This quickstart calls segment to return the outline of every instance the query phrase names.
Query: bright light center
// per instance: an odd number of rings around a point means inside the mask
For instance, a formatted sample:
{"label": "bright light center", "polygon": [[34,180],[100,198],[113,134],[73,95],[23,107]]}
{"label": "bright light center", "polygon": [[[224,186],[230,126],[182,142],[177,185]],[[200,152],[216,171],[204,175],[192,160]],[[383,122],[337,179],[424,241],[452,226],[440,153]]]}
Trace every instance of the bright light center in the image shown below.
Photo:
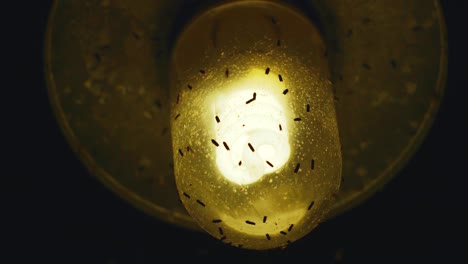
{"label": "bright light center", "polygon": [[276,150],[272,145],[261,145],[258,150],[259,154],[260,157],[266,160],[271,159],[275,156]]}
{"label": "bright light center", "polygon": [[216,159],[217,165],[224,177],[238,184],[248,184],[258,181],[264,175],[279,170],[290,157],[290,146],[288,140],[288,131],[284,107],[271,91],[280,88],[271,83],[258,72],[255,77],[249,78],[217,97],[214,108],[215,113],[219,120],[213,120],[216,131],[216,137],[220,144],[216,151]]}

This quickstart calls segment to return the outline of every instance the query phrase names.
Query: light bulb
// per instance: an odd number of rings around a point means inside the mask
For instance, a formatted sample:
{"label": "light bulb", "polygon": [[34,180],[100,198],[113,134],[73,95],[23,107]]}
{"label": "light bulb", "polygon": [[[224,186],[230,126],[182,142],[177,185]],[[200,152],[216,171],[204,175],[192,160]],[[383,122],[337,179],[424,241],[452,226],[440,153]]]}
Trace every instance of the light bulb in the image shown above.
{"label": "light bulb", "polygon": [[197,16],[181,33],[173,50],[171,96],[171,129],[175,177],[180,198],[188,212],[205,231],[224,242],[250,249],[269,249],[282,247],[307,235],[321,222],[325,220],[340,186],[342,165],[339,135],[324,43],[316,27],[304,16],[291,8],[273,2],[255,1],[239,1],[215,7]]}

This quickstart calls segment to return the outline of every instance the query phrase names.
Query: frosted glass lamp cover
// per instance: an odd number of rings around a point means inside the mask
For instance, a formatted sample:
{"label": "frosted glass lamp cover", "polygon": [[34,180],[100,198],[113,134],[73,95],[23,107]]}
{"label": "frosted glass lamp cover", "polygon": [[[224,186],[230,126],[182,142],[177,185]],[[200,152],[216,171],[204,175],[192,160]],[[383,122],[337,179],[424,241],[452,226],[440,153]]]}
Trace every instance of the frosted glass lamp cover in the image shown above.
{"label": "frosted glass lamp cover", "polygon": [[269,249],[282,247],[307,235],[321,222],[325,220],[340,186],[342,164],[339,135],[324,43],[316,27],[298,12],[288,7],[271,2],[255,1],[241,1],[215,7],[192,20],[178,38],[172,57],[171,110],[171,130],[175,177],[180,198],[188,212],[202,228],[212,236],[232,245],[252,249]]}

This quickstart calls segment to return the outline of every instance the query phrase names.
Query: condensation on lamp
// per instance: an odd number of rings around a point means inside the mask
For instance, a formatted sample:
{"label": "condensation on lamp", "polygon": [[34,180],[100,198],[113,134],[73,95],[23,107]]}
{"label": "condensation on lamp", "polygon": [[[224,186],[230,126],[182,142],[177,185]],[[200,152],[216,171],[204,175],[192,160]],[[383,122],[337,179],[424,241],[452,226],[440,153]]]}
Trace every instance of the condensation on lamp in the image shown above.
{"label": "condensation on lamp", "polygon": [[340,186],[342,165],[339,135],[324,43],[316,27],[300,13],[288,7],[273,2],[255,1],[239,1],[216,7],[205,12],[192,21],[179,36],[173,52],[171,98],[171,126],[174,166],[177,187],[181,200],[188,212],[203,229],[213,236],[227,243],[252,249],[268,249],[281,247],[301,238],[313,230],[321,221],[325,220]]}

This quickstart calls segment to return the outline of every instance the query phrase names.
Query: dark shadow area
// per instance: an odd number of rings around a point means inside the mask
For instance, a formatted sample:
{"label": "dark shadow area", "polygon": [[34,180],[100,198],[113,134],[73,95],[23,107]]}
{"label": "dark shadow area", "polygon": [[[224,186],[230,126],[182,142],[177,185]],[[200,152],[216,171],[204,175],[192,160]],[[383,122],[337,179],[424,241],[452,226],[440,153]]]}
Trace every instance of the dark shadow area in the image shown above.
{"label": "dark shadow area", "polygon": [[464,215],[468,209],[466,195],[467,123],[468,115],[466,69],[468,43],[465,39],[468,7],[465,1],[444,0],[442,4],[448,28],[449,56],[447,87],[442,104],[432,129],[415,155],[399,175],[380,192],[358,207],[325,223],[306,237],[294,243],[286,249],[260,252],[233,248],[218,241],[203,233],[191,232],[159,221],[130,206],[89,175],[67,144],[55,120],[48,101],[43,69],[43,38],[51,1],[32,1],[19,8],[7,27],[14,27],[7,39],[12,45],[13,50],[4,50],[12,60],[10,68],[15,71],[15,85],[8,87],[18,93],[17,99],[2,98],[11,106],[6,114],[13,121],[3,128],[13,135],[3,138],[6,145],[12,144],[13,148],[5,153],[8,157],[4,162],[13,167],[2,174],[6,208],[2,213],[5,244],[2,263],[114,263],[190,263],[208,260],[215,262],[235,261],[265,263],[460,263],[467,261],[467,219]]}

